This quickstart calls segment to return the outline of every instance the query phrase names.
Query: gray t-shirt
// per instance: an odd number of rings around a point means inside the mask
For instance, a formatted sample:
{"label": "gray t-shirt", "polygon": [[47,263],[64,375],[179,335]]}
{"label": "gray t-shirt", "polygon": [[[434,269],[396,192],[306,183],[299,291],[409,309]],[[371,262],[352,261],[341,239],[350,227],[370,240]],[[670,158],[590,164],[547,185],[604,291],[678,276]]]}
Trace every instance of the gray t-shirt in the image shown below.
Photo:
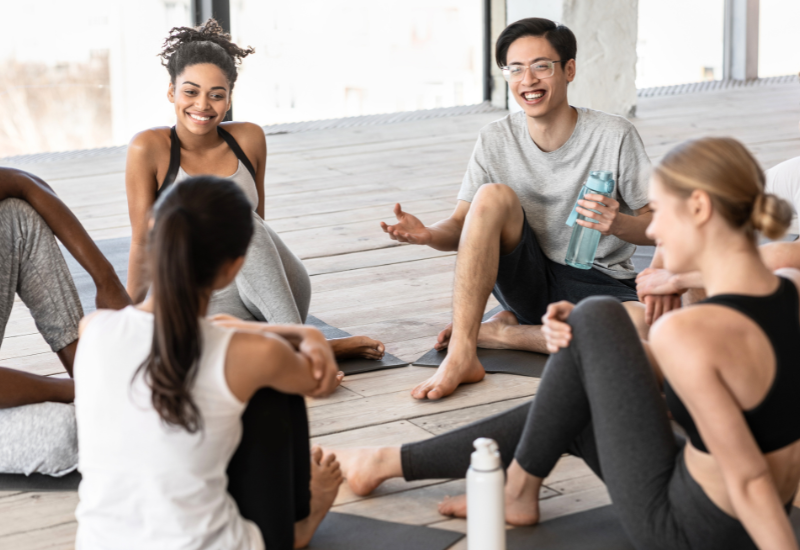
{"label": "gray t-shirt", "polygon": [[[513,113],[484,127],[481,131],[457,199],[471,202],[479,187],[486,183],[502,183],[512,188],[519,198],[527,219],[545,255],[551,260],[563,265],[573,228],[565,223],[575,203],[581,187],[587,179],[590,171],[603,170],[612,172],[616,183],[613,196],[620,202],[620,213],[630,214],[648,203],[648,183],[650,163],[643,144],[634,126],[624,118],[585,108],[577,108],[578,116],[576,127],[567,142],[558,149],[549,153],[541,151],[530,137],[524,112]],[[630,259],[637,247],[614,236],[601,236],[594,264],[596,268],[616,278],[623,279],[635,276],[635,270]]]}

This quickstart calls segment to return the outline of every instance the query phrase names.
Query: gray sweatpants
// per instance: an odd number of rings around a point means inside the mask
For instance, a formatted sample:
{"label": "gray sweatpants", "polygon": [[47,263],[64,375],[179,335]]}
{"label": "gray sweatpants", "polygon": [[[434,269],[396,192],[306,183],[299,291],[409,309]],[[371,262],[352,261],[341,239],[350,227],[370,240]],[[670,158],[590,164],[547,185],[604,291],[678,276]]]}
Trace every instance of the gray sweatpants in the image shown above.
{"label": "gray sweatpants", "polygon": [[294,255],[280,238],[258,215],[254,213],[254,233],[247,252],[244,265],[234,281],[227,287],[212,295],[208,315],[224,313],[246,320],[254,320],[276,324],[301,324],[305,322],[308,312],[311,296],[311,285],[309,276],[301,260]]}
{"label": "gray sweatpants", "polygon": [[703,550],[752,550],[756,547],[740,522],[720,510],[691,476],[684,463],[683,439],[673,434],[664,401],[636,330],[624,308],[614,297],[594,297],[583,300],[569,316],[573,337],[570,346],[549,358],[535,399],[515,408],[434,438],[402,446],[401,451],[403,473],[407,480],[464,477],[468,468],[473,441],[479,437],[490,437],[497,441],[503,462],[507,467],[514,458],[530,474],[545,478],[565,451],[581,458],[606,484],[618,516],[632,543],[638,549]]}
{"label": "gray sweatpants", "polygon": [[[0,347],[17,293],[29,309],[37,328],[53,351],[58,351],[78,339],[78,324],[83,314],[76,288],[52,231],[40,216],[27,202],[16,199],[0,200]],[[56,403],[42,403],[33,405],[0,410],[0,472],[29,474],[35,472],[57,475],[62,475],[74,469],[77,463],[77,440],[75,434],[74,406]]]}

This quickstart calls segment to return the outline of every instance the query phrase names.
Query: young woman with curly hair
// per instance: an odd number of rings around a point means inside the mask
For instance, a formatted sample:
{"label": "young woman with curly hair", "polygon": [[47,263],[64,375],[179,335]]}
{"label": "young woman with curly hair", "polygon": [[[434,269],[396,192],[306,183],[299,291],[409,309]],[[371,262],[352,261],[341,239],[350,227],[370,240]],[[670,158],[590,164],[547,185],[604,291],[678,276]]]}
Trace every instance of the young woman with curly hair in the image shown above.
{"label": "young woman with curly hair", "polygon": [[[126,185],[130,218],[133,232],[129,261],[127,288],[134,302],[142,302],[148,291],[149,283],[144,260],[149,212],[161,192],[193,175],[214,175],[230,179],[242,189],[252,205],[255,229],[242,271],[230,285],[213,294],[209,307],[208,314],[227,314],[243,320],[273,323],[305,323],[311,296],[310,279],[302,263],[264,221],[265,202],[264,185],[267,151],[265,136],[261,126],[247,122],[223,122],[232,104],[232,94],[241,60],[255,51],[251,48],[241,48],[234,44],[215,20],[210,19],[198,28],[181,27],[172,29],[160,55],[170,77],[166,98],[175,105],[176,123],[172,128],[156,127],[137,133],[129,145],[126,169]],[[379,360],[385,348],[381,342],[362,336],[331,340],[334,353],[339,357],[356,355]]]}

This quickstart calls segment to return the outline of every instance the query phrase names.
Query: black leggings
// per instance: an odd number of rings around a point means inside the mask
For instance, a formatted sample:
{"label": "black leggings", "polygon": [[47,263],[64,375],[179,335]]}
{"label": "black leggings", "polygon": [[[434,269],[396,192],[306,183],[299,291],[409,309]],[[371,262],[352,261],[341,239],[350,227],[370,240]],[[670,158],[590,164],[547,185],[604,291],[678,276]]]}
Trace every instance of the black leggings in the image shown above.
{"label": "black leggings", "polygon": [[548,475],[562,454],[566,452],[581,457],[594,472],[604,480],[624,529],[635,546],[641,549],[676,549],[735,550],[756,548],[740,522],[720,510],[708,497],[687,471],[683,458],[683,440],[673,434],[660,390],[634,326],[624,308],[615,298],[596,297],[583,300],[568,317],[573,333],[571,346],[550,357],[535,399],[516,408],[431,439],[403,446],[401,453],[404,476],[407,480],[464,477],[469,464],[472,442],[479,437],[491,437],[497,441],[503,462],[507,466],[514,458],[530,474],[543,478]]}
{"label": "black leggings", "polygon": [[263,536],[266,548],[273,550],[288,550],[294,547],[294,523],[310,515],[310,455],[308,422],[304,399],[300,396],[284,394],[271,389],[261,389],[255,393],[248,404],[242,417],[243,431],[241,441],[227,468],[228,490],[236,502],[243,517],[252,521],[258,526]]}

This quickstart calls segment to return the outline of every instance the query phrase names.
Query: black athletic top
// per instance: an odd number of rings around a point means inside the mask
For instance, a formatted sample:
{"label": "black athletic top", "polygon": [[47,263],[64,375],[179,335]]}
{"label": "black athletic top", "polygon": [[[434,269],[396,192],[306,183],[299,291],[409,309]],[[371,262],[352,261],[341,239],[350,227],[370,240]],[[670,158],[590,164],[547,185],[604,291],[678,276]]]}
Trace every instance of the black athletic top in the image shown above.
{"label": "black athletic top", "polygon": [[[779,449],[800,439],[800,324],[797,286],[786,278],[780,278],[779,288],[772,295],[760,297],[728,294],[711,297],[700,303],[718,304],[729,307],[749,317],[764,331],[772,346],[776,359],[776,371],[774,380],[762,402],[753,408],[742,413],[762,453],[768,453]],[[675,420],[684,428],[693,446],[703,452],[708,452],[692,418],[684,405],[666,380],[664,386],[667,404]]]}
{"label": "black athletic top", "polygon": [[[171,129],[171,139],[170,162],[167,173],[162,184],[156,192],[156,200],[164,190],[173,183],[177,176],[180,167],[181,149],[180,144],[175,125]],[[253,166],[233,136],[220,126],[217,126],[218,135],[227,143],[236,156],[244,165],[255,181],[256,173]]]}

